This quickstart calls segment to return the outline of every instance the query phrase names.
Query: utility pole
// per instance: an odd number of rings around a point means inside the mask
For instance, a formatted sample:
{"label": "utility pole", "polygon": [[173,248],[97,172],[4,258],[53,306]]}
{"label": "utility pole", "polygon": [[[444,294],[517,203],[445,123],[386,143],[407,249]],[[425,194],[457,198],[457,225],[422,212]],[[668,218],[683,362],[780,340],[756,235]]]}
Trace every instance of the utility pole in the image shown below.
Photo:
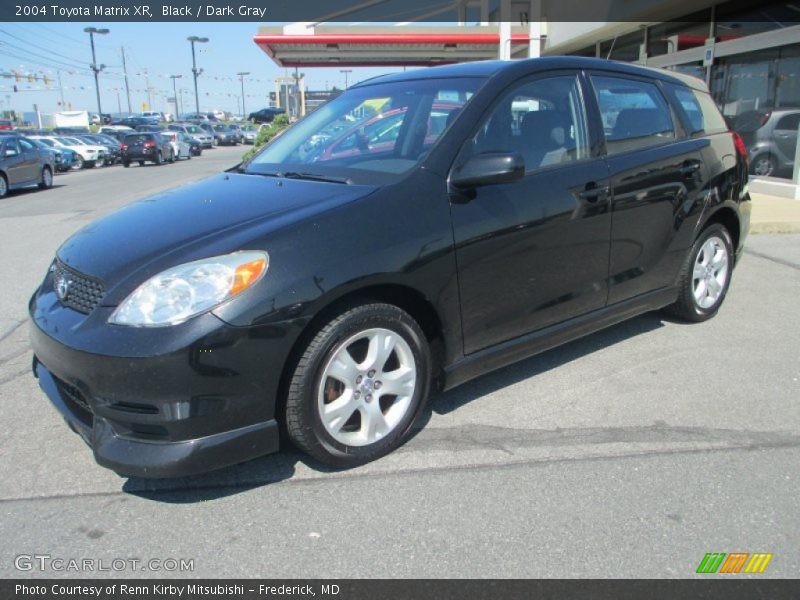
{"label": "utility pole", "polygon": [[177,75],[169,75],[170,79],[172,79],[174,96],[175,104],[176,116],[176,120],[180,120],[180,113],[181,111],[178,104],[178,96],[176,84],[176,79],[183,77],[179,74]]}
{"label": "utility pole", "polygon": [[348,77],[350,72],[351,74],[352,70],[353,69],[341,69],[339,73],[343,73],[345,77],[345,90],[349,89],[348,88]]}
{"label": "utility pole", "polygon": [[127,100],[128,113],[132,113],[129,84],[126,62],[125,49],[122,45],[121,50],[122,63],[124,74],[125,88],[126,92]]}
{"label": "utility pole", "polygon": [[241,84],[242,104],[242,116],[246,118],[245,101],[244,80],[244,76],[249,75],[251,72],[240,72],[236,74],[239,76]]}
{"label": "utility pole", "polygon": [[63,88],[60,70],[57,70],[57,78],[59,90],[60,103],[62,108],[62,110],[66,110],[66,105],[64,97]]}
{"label": "utility pole", "polygon": [[83,30],[90,35],[90,42],[92,53],[92,61],[91,68],[93,72],[96,86],[96,91],[98,111],[98,117],[102,124],[102,113],[100,92],[99,83],[99,73],[106,67],[102,63],[98,68],[96,57],[94,39],[94,34],[104,35],[109,33],[109,29],[100,29],[92,27],[88,27]]}
{"label": "utility pole", "polygon": [[146,87],[147,98],[148,110],[152,111],[153,109],[152,102],[151,89],[149,81],[149,74],[146,68],[143,72],[145,77]]}
{"label": "utility pole", "polygon": [[194,81],[194,85],[196,105],[196,112],[200,114],[199,101],[199,97],[197,80],[199,75],[202,71],[202,69],[198,71],[196,64],[195,43],[207,43],[210,38],[194,36],[191,36],[186,39],[191,43],[192,61],[193,66],[192,70]]}

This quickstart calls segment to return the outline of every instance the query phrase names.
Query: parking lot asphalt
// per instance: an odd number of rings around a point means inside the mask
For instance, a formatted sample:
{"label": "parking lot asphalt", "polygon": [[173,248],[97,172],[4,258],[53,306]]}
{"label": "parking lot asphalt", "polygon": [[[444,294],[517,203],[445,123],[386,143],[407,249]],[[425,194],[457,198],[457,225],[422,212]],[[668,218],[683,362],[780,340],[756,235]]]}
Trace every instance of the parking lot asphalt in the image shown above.
{"label": "parking lot asphalt", "polygon": [[60,243],[75,229],[135,198],[199,178],[235,164],[242,148],[209,150],[199,159],[161,167],[110,168],[58,176],[55,190],[14,194],[0,201],[0,228],[3,240],[0,283],[0,499],[0,576],[80,576],[73,572],[16,570],[13,559],[22,553],[66,558],[194,559],[193,573],[138,571],[93,573],[105,576],[330,577],[691,577],[706,552],[769,552],[775,555],[762,577],[796,577],[800,569],[800,344],[797,300],[800,289],[800,235],[752,235],[721,314],[707,323],[688,326],[651,313],[501,370],[433,398],[418,432],[399,452],[351,471],[328,471],[291,450],[203,476],[163,481],[124,479],[95,465],[85,444],[67,429],[30,374],[31,354],[27,341],[26,304]]}

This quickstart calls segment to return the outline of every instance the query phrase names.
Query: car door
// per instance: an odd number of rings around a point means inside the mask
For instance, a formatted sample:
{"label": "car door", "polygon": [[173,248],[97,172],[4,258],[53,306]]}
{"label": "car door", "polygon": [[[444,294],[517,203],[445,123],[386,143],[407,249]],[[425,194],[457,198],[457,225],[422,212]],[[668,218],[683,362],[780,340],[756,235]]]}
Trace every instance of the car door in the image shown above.
{"label": "car door", "polygon": [[611,246],[609,266],[609,305],[673,284],[691,240],[682,234],[681,222],[704,191],[707,174],[702,158],[702,148],[709,143],[704,138],[688,138],[656,81],[603,72],[591,73],[593,109],[603,126],[606,158],[610,173],[612,193],[611,210]]}
{"label": "car door", "polygon": [[785,115],[779,118],[775,126],[774,133],[775,143],[783,157],[783,160],[789,163],[793,163],[795,158],[798,132],[798,127],[800,127],[800,112]]}
{"label": "car door", "polygon": [[42,161],[39,151],[34,144],[24,139],[19,139],[19,144],[23,160],[23,166],[25,181],[31,181],[38,180],[40,176]]}
{"label": "car door", "polygon": [[456,169],[471,157],[488,152],[518,152],[525,162],[525,175],[521,180],[475,188],[465,193],[451,193],[452,215],[458,267],[465,353],[470,353],[603,307],[606,303],[610,228],[607,199],[608,175],[606,163],[592,148],[578,72],[561,71],[522,80],[501,93],[473,136],[465,144],[455,162]]}
{"label": "car door", "polygon": [[23,158],[19,144],[16,138],[3,140],[2,149],[2,154],[4,169],[8,178],[9,187],[26,182],[25,173],[24,156]]}

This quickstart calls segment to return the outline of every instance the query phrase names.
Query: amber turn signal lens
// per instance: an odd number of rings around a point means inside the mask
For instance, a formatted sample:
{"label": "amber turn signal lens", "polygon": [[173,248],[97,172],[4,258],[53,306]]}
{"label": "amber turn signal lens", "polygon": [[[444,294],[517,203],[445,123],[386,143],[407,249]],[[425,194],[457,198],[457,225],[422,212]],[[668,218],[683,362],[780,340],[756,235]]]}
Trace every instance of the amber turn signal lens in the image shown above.
{"label": "amber turn signal lens", "polygon": [[237,294],[249,287],[252,283],[256,281],[266,268],[266,259],[258,259],[238,266],[235,271],[234,281],[230,291],[231,296]]}

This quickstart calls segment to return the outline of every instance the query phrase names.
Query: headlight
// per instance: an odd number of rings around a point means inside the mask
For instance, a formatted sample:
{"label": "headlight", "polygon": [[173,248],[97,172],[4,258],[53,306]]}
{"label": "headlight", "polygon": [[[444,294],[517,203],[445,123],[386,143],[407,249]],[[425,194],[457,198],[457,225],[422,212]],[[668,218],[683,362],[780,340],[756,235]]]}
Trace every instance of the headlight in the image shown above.
{"label": "headlight", "polygon": [[165,271],[147,280],[122,302],[109,319],[109,323],[140,327],[156,327],[176,325],[192,317],[216,307],[253,285],[266,273],[269,265],[269,255],[264,251],[243,251],[227,255],[205,259],[181,265]]}

